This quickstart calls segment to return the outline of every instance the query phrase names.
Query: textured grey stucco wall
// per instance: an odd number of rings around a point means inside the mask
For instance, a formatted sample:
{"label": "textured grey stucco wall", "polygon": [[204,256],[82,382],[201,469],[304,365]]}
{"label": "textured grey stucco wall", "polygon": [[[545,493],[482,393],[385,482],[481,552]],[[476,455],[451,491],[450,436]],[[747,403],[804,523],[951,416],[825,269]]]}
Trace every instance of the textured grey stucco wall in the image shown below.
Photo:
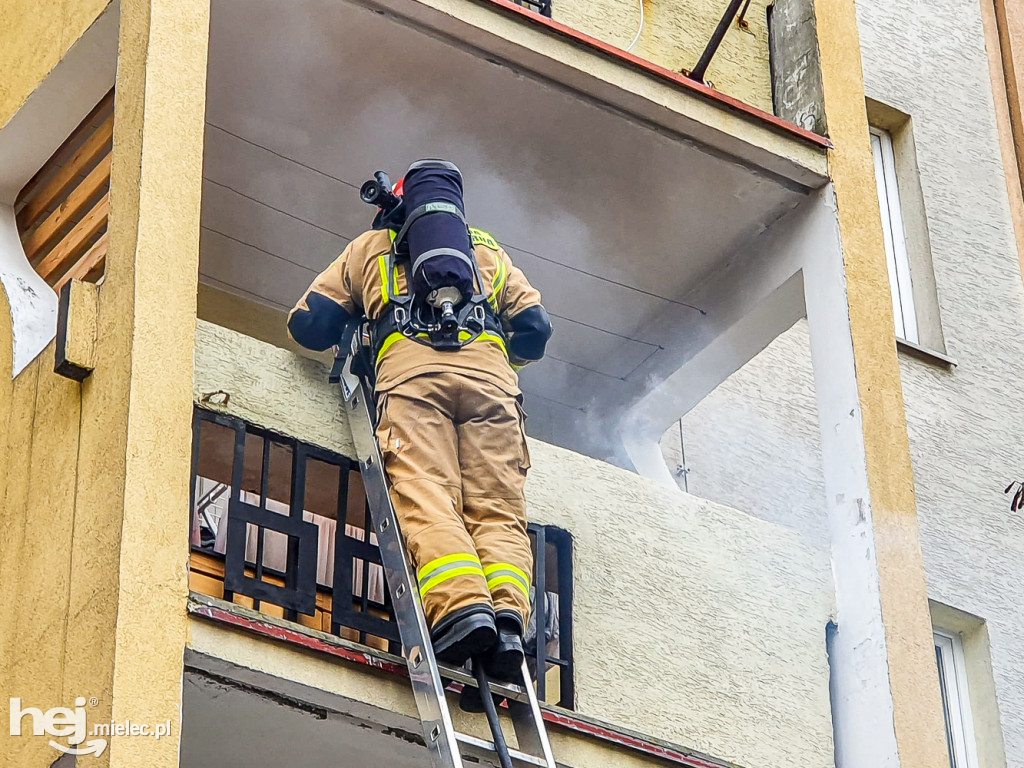
{"label": "textured grey stucco wall", "polygon": [[912,116],[942,324],[948,353],[960,363],[952,373],[906,357],[901,366],[930,596],[935,600],[982,617],[988,622],[993,666],[1009,765],[1024,765],[1024,519],[1008,514],[1004,486],[1024,472],[1024,451],[1017,423],[1024,408],[1024,394],[1020,382],[1020,361],[1024,355],[1024,295],[998,138],[980,4],[977,0],[940,0],[893,3],[882,0],[862,0],[858,3],[867,94]]}
{"label": "textured grey stucco wall", "polygon": [[[1019,364],[1024,355],[1024,294],[999,145],[980,6],[978,0],[858,0],[858,8],[867,96],[911,116],[946,352],[960,363],[953,371],[901,354],[901,369],[930,597],[939,602],[980,617],[988,623],[995,687],[1009,766],[1024,765],[1024,518],[1009,515],[1003,489],[1010,480],[1024,475],[1024,449],[1017,425],[1024,406]],[[805,532],[817,542],[825,532],[813,511],[823,495],[813,399],[799,394],[813,391],[805,329],[798,323],[683,419],[691,491],[736,507],[755,497],[750,507],[758,515]],[[678,463],[678,431],[673,427],[661,442],[671,469]],[[764,479],[780,464],[786,482],[773,484]]]}
{"label": "textured grey stucco wall", "polygon": [[[578,710],[752,768],[787,768],[797,762],[808,768],[833,767],[825,628],[833,613],[833,591],[828,556],[799,533],[733,509],[656,485],[637,474],[531,439],[532,464],[527,490],[531,520],[568,529],[574,540],[574,633]],[[230,394],[221,409],[265,427],[350,454],[352,450],[344,411],[322,365],[239,333],[201,321],[198,326],[194,394],[198,403],[214,392]]]}
{"label": "textured grey stucco wall", "polygon": [[[682,418],[682,445],[685,450],[686,489],[695,495],[739,508],[762,519],[797,530],[822,551],[829,550],[829,527],[807,321],[800,321],[734,374]],[[667,430],[660,444],[668,465],[672,471],[683,464],[678,425]],[[684,486],[681,475],[677,484]]]}

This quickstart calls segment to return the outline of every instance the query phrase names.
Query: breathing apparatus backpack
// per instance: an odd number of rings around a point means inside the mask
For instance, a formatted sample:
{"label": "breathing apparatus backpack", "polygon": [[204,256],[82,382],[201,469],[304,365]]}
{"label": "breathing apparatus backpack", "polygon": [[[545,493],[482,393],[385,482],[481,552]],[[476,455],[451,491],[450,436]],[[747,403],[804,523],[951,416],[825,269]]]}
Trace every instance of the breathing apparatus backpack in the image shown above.
{"label": "breathing apparatus backpack", "polygon": [[[391,193],[388,176],[380,171],[360,189],[361,199],[381,207],[373,226],[398,230],[388,255],[386,271],[388,306],[371,330],[374,361],[387,340],[396,333],[441,351],[456,351],[476,340],[485,331],[504,339],[503,326],[488,302],[465,215],[462,174],[454,164],[440,160],[421,160],[411,165],[402,183],[403,198]],[[405,267],[409,293],[399,294],[396,277],[398,263]]]}

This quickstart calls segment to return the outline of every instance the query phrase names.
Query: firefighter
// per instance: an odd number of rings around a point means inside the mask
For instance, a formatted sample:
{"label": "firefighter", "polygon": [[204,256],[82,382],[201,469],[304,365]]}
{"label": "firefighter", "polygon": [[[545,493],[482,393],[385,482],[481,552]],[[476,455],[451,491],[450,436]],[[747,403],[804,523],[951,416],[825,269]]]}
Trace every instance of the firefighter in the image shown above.
{"label": "firefighter", "polygon": [[364,184],[363,199],[370,203],[385,197],[371,230],[355,238],[329,267],[319,274],[288,316],[291,338],[307,348],[323,351],[339,342],[344,323],[364,315],[371,323],[378,419],[377,436],[391,483],[391,496],[412,559],[437,658],[456,667],[479,655],[493,679],[517,681],[523,658],[522,637],[529,618],[532,564],[523,488],[529,463],[517,369],[542,357],[552,329],[540,296],[490,233],[465,225],[461,175],[455,166],[440,160],[414,163],[392,195],[381,172],[375,192]]}

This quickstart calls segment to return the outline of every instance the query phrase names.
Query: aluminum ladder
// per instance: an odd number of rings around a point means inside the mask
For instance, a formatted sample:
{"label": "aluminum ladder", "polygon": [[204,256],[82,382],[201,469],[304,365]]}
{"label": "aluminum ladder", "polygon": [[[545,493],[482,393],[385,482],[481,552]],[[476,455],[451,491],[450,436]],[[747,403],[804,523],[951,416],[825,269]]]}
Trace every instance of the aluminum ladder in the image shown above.
{"label": "aluminum ladder", "polygon": [[[372,369],[366,326],[352,323],[345,329],[331,375],[331,381],[340,383],[387,583],[389,587],[414,695],[432,768],[463,768],[463,750],[477,757],[496,758],[500,768],[518,768],[522,766],[556,767],[536,694],[525,660],[521,670],[523,685],[515,686],[490,682],[480,664],[472,664],[493,740],[489,741],[456,731],[445,695],[441,669],[435,657],[413,570],[408,561],[406,549],[389,492],[389,485],[375,433],[376,409],[370,378]],[[487,690],[507,698],[519,749],[510,748],[506,743],[494,703]],[[444,677],[470,684],[468,676],[458,670],[445,668]]]}

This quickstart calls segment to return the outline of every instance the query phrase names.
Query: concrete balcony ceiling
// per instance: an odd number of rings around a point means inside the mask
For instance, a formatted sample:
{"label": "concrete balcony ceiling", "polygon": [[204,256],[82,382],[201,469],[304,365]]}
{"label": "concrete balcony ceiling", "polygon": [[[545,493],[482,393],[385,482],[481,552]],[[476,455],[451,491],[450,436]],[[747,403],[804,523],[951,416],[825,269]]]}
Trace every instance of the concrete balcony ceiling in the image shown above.
{"label": "concrete balcony ceiling", "polygon": [[[371,708],[349,701],[325,703],[319,706],[306,702],[310,692],[300,690],[295,697],[260,693],[190,672],[185,676],[182,764],[203,768],[244,765],[248,768],[277,768],[294,763],[298,755],[304,765],[344,765],[348,768],[373,768],[384,765],[394,768],[422,768],[427,762],[427,750],[413,741],[418,735],[418,723],[407,718],[373,709],[372,714],[391,721],[384,725],[370,718]],[[360,717],[351,713],[358,708]]]}
{"label": "concrete balcony ceiling", "polygon": [[[358,186],[376,169],[387,169],[396,180],[412,160],[440,156],[458,163],[466,179],[469,222],[493,233],[538,288],[557,325],[547,361],[523,375],[530,406],[576,416],[598,408],[610,419],[692,356],[686,340],[700,337],[716,307],[699,305],[699,286],[748,251],[750,244],[824,182],[824,152],[798,136],[708,99],[529,22],[467,0],[467,16],[483,13],[548,45],[543,53],[420,2],[388,0],[375,7],[338,0],[218,0],[213,3],[205,158],[201,274],[204,282],[283,311],[371,220],[374,211],[358,199]],[[682,102],[682,107],[641,98],[622,84],[639,76]],[[596,74],[588,55],[611,72]]]}

